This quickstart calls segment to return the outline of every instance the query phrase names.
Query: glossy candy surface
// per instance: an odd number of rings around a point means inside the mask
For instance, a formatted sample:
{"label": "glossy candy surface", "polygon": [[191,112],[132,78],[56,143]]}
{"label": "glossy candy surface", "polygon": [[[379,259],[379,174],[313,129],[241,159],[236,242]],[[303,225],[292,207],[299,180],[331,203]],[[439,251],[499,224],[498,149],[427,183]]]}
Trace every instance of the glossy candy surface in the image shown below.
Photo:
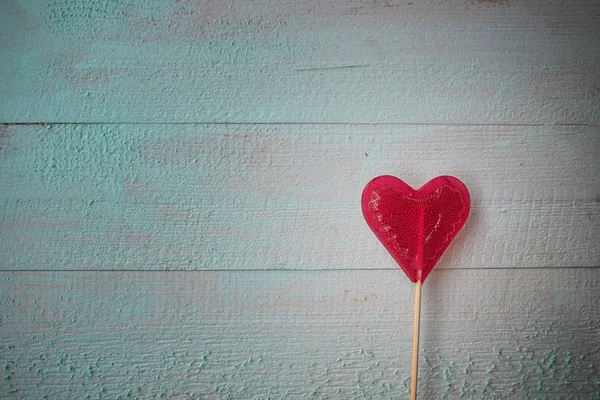
{"label": "glossy candy surface", "polygon": [[449,176],[442,176],[434,178],[419,189],[415,190],[399,179],[392,176],[380,176],[369,182],[363,191],[362,200],[362,208],[364,216],[371,229],[396,261],[400,265],[411,281],[416,282],[425,280],[444,252],[466,221],[470,210],[470,196],[467,188],[459,179]]}

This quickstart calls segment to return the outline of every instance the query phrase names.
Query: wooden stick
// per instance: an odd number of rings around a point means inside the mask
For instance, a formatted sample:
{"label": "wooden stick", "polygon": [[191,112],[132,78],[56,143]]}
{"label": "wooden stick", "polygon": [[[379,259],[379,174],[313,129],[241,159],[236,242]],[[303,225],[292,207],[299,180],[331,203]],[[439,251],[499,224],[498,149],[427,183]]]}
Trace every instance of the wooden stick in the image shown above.
{"label": "wooden stick", "polygon": [[420,279],[416,282],[415,293],[415,303],[414,320],[413,343],[412,371],[411,390],[411,400],[417,400],[417,389],[418,367],[419,344],[420,322],[421,294],[421,283]]}
{"label": "wooden stick", "polygon": [[419,244],[418,244],[416,261],[417,273],[415,292],[414,328],[413,333],[413,346],[412,369],[411,392],[411,400],[417,400],[417,391],[419,343],[420,323],[421,294],[422,274],[422,269],[424,258],[424,226],[425,208],[421,203],[418,231]]}

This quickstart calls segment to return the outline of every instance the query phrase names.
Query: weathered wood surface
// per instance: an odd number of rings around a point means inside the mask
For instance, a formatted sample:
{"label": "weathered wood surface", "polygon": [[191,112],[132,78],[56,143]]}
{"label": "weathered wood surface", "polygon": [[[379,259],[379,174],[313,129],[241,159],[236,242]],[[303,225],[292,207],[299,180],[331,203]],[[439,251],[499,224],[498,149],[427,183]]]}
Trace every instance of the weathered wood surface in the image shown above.
{"label": "weathered wood surface", "polygon": [[360,0],[325,2],[318,0],[293,1],[265,0],[250,3],[238,1],[105,1],[101,0],[21,1],[0,1],[0,122],[361,122],[554,124],[559,123],[598,124],[600,116],[600,3],[592,0],[557,2],[523,0],[497,1],[475,0],[445,2],[433,1]]}
{"label": "weathered wood surface", "polygon": [[600,162],[600,136],[598,127],[569,127],[318,125],[51,125],[43,126],[4,126],[0,155],[0,204],[0,270],[193,269],[337,269],[398,268],[366,226],[360,211],[360,192],[370,178],[384,173],[395,174],[416,185],[440,174],[453,174],[466,181],[474,200],[472,216],[458,239],[459,252],[450,251],[441,262],[441,268],[591,267],[600,265],[600,248],[597,244],[600,231]]}
{"label": "weathered wood surface", "polygon": [[600,244],[600,2],[579,0],[559,3],[534,0],[438,2],[426,1],[186,1],[0,1],[0,124],[0,201],[0,398],[165,398],[250,399],[285,398],[404,399],[408,398],[413,288],[369,231],[359,212],[360,190],[377,174],[396,174],[416,187],[436,175],[453,174],[465,181],[473,196],[473,212],[465,229],[424,286],[420,393],[423,399],[600,399]]}
{"label": "weathered wood surface", "polygon": [[[145,398],[209,399],[286,398],[407,399],[410,370],[413,286],[399,271],[317,271],[55,272],[1,273],[2,324],[0,328],[0,356],[4,378],[0,396],[20,398]],[[598,295],[600,269],[546,270],[542,273],[532,270],[435,270],[424,287],[420,392],[423,398],[526,399],[597,399],[599,394],[600,340],[600,312]]]}

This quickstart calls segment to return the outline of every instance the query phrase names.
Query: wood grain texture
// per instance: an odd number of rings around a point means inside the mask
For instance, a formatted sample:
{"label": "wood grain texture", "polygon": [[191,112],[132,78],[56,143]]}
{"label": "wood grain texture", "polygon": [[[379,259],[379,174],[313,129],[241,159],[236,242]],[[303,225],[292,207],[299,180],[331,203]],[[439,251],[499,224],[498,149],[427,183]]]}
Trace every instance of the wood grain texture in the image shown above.
{"label": "wood grain texture", "polygon": [[0,121],[5,122],[338,122],[557,124],[598,124],[600,117],[600,6],[597,1],[582,0],[559,2],[523,0],[497,1],[468,0],[451,2],[358,0],[325,2],[313,0],[287,2],[264,0],[249,3],[238,1],[172,1],[148,0],[115,2],[102,0],[12,1],[0,3]]}
{"label": "wood grain texture", "polygon": [[[1,318],[0,335],[0,363],[5,377],[0,389],[1,397],[36,398],[173,398],[242,399],[258,398],[369,399],[407,399],[410,374],[413,286],[398,270],[394,271],[68,272],[0,273]],[[549,270],[543,274],[529,270],[434,270],[424,287],[421,346],[420,394],[422,399],[597,399],[600,392],[598,369],[600,365],[599,269]]]}
{"label": "wood grain texture", "polygon": [[4,126],[0,162],[0,204],[0,268],[5,270],[192,269],[332,269],[397,268],[367,227],[360,212],[360,191],[372,177],[386,173],[401,176],[416,188],[438,174],[454,174],[469,186],[473,200],[472,214],[457,243],[441,261],[441,268],[591,267],[600,265],[600,247],[597,243],[600,226],[600,162],[600,136],[596,127],[483,127],[344,125],[50,125],[42,126]]}
{"label": "wood grain texture", "polygon": [[424,286],[419,392],[421,399],[600,400],[600,126],[600,5],[597,1],[485,0],[437,1],[355,0],[343,1],[135,0],[0,0],[0,234],[0,397],[20,399],[170,398],[175,399],[407,399],[410,370],[413,287],[370,232],[361,216],[360,193],[367,181],[380,174],[394,174],[417,187],[436,175],[453,174],[468,184],[473,200],[471,219]]}

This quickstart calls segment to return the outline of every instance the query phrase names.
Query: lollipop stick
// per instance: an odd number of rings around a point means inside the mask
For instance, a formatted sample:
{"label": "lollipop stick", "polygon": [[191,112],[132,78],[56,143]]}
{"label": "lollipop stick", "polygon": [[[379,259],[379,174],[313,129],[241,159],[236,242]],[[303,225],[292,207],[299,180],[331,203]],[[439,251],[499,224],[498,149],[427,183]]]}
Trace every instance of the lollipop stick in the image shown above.
{"label": "lollipop stick", "polygon": [[421,282],[417,280],[415,291],[415,305],[414,320],[413,343],[412,371],[411,390],[411,400],[417,400],[417,389],[418,367],[419,343],[420,321],[421,292]]}
{"label": "lollipop stick", "polygon": [[415,304],[414,319],[413,342],[412,372],[411,389],[411,400],[417,400],[417,391],[419,343],[420,323],[421,293],[421,276],[424,257],[424,221],[425,207],[421,205],[420,209],[418,233],[419,242],[417,252],[416,264],[417,274],[417,280],[415,288]]}

